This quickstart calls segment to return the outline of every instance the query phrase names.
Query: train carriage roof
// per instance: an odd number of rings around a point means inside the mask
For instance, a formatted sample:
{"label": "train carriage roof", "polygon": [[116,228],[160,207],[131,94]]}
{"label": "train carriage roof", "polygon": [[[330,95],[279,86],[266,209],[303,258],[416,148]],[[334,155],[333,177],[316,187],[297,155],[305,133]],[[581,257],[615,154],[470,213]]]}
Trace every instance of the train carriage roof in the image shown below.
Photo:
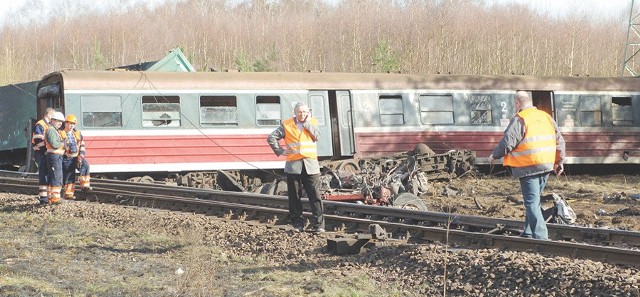
{"label": "train carriage roof", "polygon": [[183,89],[198,90],[232,89],[236,90],[274,89],[297,90],[315,89],[356,90],[386,89],[393,90],[418,89],[459,90],[520,90],[575,91],[579,90],[592,91],[640,91],[640,81],[636,78],[606,77],[539,77],[514,75],[510,76],[462,75],[425,75],[374,73],[334,73],[312,72],[184,72],[106,71],[78,70],[63,70],[46,75],[40,84],[46,84],[62,80],[63,87],[67,90],[179,90]]}

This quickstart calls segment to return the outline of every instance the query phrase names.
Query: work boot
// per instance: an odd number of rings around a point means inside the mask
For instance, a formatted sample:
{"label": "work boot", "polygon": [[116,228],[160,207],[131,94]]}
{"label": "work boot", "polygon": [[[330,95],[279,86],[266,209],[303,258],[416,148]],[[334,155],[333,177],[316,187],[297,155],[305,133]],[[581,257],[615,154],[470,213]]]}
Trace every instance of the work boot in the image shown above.
{"label": "work boot", "polygon": [[325,231],[325,229],[321,226],[314,226],[313,228],[309,229],[309,232],[316,233],[324,233]]}

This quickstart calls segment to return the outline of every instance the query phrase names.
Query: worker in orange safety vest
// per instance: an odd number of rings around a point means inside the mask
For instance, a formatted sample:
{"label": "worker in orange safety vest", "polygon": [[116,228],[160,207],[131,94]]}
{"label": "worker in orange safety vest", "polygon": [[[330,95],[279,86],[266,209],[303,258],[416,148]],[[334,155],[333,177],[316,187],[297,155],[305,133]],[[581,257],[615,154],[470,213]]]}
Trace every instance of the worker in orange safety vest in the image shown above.
{"label": "worker in orange safety vest", "polygon": [[65,145],[61,130],[62,125],[65,120],[64,115],[60,112],[55,112],[51,119],[51,124],[47,130],[45,137],[46,154],[48,178],[49,185],[48,190],[48,204],[56,204],[61,202],[61,192],[63,180],[63,172],[62,161],[65,150]]}
{"label": "worker in orange safety vest", "polygon": [[528,91],[517,91],[514,101],[517,113],[510,121],[499,144],[488,157],[489,164],[493,164],[495,160],[504,157],[503,164],[512,168],[513,176],[519,178],[525,209],[525,225],[521,237],[548,240],[548,230],[541,210],[541,194],[545,187],[549,174],[554,171],[558,175],[562,173],[564,168],[563,163],[565,155],[565,141],[558,128],[557,124],[549,114],[536,108]]}
{"label": "worker in orange safety vest", "polygon": [[50,124],[51,119],[56,112],[54,108],[47,108],[45,111],[44,117],[36,123],[33,129],[31,142],[34,152],[34,156],[38,169],[38,197],[41,205],[48,203],[48,187],[49,183],[47,177],[46,149],[45,142],[45,134],[51,123]]}
{"label": "worker in orange safety vest", "polygon": [[76,127],[78,121],[76,116],[72,114],[69,114],[66,119],[64,129],[61,133],[65,141],[65,146],[66,148],[63,160],[64,183],[65,199],[75,199],[75,187],[76,169],[78,169],[80,173],[79,179],[81,188],[84,191],[91,190],[89,172],[89,165],[85,158],[86,147],[85,146],[84,139],[81,133]]}
{"label": "worker in orange safety vest", "polygon": [[[300,101],[294,108],[294,117],[282,121],[281,125],[267,137],[267,142],[277,156],[285,155],[286,159],[284,171],[287,175],[287,187],[289,207],[289,218],[295,231],[302,231],[304,227],[303,208],[300,195],[302,185],[308,197],[312,213],[311,232],[325,232],[325,223],[323,213],[323,205],[320,192],[320,166],[318,160],[317,143],[320,133],[316,119],[311,117],[309,105]],[[284,139],[286,148],[282,147],[278,141]]]}

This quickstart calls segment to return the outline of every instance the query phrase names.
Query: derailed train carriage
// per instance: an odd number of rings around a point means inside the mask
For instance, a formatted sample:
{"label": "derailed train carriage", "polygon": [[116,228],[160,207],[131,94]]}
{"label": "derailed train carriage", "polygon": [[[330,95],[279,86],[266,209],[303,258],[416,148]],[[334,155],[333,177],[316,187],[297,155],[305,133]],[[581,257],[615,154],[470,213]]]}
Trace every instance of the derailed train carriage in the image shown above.
{"label": "derailed train carriage", "polygon": [[267,179],[270,173],[284,167],[284,158],[276,157],[266,143],[266,136],[278,126],[281,120],[293,116],[293,106],[300,101],[308,103],[323,135],[318,144],[319,159],[334,161],[337,167],[355,164],[346,160],[372,158],[413,150],[417,143],[426,143],[434,152],[446,152],[452,149],[474,151],[478,157],[475,163],[486,164],[486,158],[497,143],[514,112],[513,98],[517,90],[531,91],[535,105],[555,117],[567,142],[567,164],[640,164],[640,82],[634,78],[491,76],[329,73],[263,73],[207,72],[173,73],[164,72],[63,70],[49,74],[40,81],[37,91],[37,109],[39,118],[48,106],[77,116],[86,141],[93,173],[109,176],[141,177],[168,174],[180,181],[195,183],[212,178],[206,172],[241,172],[222,175],[232,184],[249,184]]}
{"label": "derailed train carriage", "polygon": [[30,155],[27,149],[28,143],[31,138],[29,131],[31,124],[31,119],[36,116],[36,106],[34,102],[38,81],[34,81],[24,83],[12,84],[0,87],[0,168],[6,170],[14,170],[20,166],[24,171],[25,166]]}

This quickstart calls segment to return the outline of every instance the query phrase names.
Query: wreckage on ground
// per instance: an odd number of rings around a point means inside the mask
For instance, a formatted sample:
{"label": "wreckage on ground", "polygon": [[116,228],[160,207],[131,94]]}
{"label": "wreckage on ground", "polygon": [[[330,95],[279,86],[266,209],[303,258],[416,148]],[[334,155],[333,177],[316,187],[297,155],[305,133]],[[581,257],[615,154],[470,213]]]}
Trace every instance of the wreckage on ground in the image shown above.
{"label": "wreckage on ground", "polygon": [[[427,206],[418,196],[429,191],[429,181],[438,180],[446,180],[464,176],[475,170],[475,152],[467,150],[452,150],[442,153],[435,153],[425,144],[417,144],[413,150],[389,156],[351,160],[333,161],[323,162],[323,169],[321,190],[325,200],[351,202],[373,205],[388,206],[427,211]],[[286,180],[279,179],[260,187],[259,191],[264,194],[285,195],[287,191]]]}

